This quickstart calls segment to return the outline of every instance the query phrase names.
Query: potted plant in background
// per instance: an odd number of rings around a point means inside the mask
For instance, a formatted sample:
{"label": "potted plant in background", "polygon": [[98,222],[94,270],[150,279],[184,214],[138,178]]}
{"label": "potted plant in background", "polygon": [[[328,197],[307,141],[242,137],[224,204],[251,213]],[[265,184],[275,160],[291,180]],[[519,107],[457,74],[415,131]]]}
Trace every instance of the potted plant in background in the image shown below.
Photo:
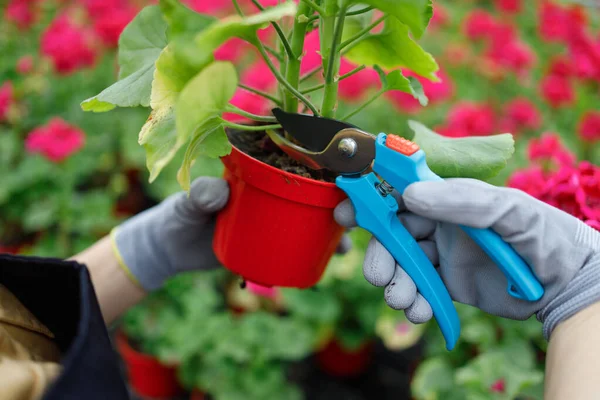
{"label": "potted plant in background", "polygon": [[[417,78],[403,76],[403,71],[409,71],[435,81],[438,67],[434,59],[416,43],[424,32],[433,11],[429,0],[388,2],[376,0],[304,0],[264,6],[258,1],[232,3],[238,14],[218,19],[192,11],[175,0],[162,0],[159,5],[144,8],[124,31],[119,40],[119,81],[81,104],[84,110],[102,112],[118,107],[151,107],[151,113],[139,136],[139,143],[145,147],[151,182],[184,146],[184,159],[177,176],[182,188],[189,189],[191,164],[199,157],[222,157],[231,190],[230,202],[218,218],[214,246],[218,258],[228,269],[255,283],[267,286],[309,287],[319,280],[343,232],[333,219],[332,210],[345,196],[335,185],[331,176],[307,170],[288,158],[265,137],[265,129],[279,129],[267,106],[252,113],[235,105],[237,95],[245,91],[292,112],[306,110],[316,115],[347,120],[387,91],[406,91],[425,105],[427,101]],[[431,169],[441,176],[466,176],[489,178],[505,165],[513,150],[511,135],[466,140],[458,144],[417,126],[417,134],[397,132],[413,139],[426,151]],[[368,68],[381,78],[380,89],[348,115],[337,115],[338,84]],[[240,78],[232,62],[214,60],[223,45],[241,39],[256,49],[266,72]],[[306,36],[319,32],[320,50],[317,65],[311,70],[301,74]],[[458,159],[455,152],[444,149],[457,146],[483,154],[477,161]],[[256,87],[263,84],[274,76],[278,85],[269,93]],[[274,42],[259,35],[269,24],[275,29]],[[357,67],[341,75],[342,56]],[[232,122],[232,114],[245,117],[250,123]],[[484,146],[490,140],[495,146]]]}

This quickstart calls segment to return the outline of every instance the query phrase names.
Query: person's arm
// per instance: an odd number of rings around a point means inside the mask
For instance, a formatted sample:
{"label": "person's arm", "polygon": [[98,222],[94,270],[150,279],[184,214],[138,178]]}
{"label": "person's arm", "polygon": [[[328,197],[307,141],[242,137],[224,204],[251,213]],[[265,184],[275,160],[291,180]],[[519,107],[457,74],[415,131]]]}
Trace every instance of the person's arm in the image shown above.
{"label": "person's arm", "polygon": [[576,399],[580,400],[600,398],[600,380],[598,376],[600,369],[600,341],[598,337],[600,330],[600,301],[591,306],[582,310],[556,327],[550,338],[546,361],[545,394],[546,400]]}
{"label": "person's arm", "polygon": [[108,235],[92,246],[76,256],[72,257],[72,260],[84,265],[88,268],[104,320],[108,325],[129,308],[137,303],[146,295],[146,291],[130,277],[120,264],[113,247],[111,239]]}

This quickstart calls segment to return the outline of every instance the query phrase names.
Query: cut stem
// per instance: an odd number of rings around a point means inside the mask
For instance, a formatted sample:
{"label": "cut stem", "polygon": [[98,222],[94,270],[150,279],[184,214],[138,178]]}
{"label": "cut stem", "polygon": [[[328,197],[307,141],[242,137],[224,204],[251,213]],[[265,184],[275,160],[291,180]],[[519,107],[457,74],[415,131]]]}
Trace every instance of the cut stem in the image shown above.
{"label": "cut stem", "polygon": [[251,113],[244,110],[232,104],[228,104],[226,107],[226,111],[240,115],[248,118],[258,122],[277,122],[276,118],[272,116],[263,116]]}
{"label": "cut stem", "polygon": [[[289,57],[287,66],[285,79],[293,89],[297,91],[299,84],[301,62],[304,45],[306,30],[308,23],[300,21],[300,16],[306,14],[310,11],[310,6],[302,1],[298,7],[293,26],[291,40],[292,56]],[[285,92],[285,110],[289,112],[298,112],[298,98],[293,91]]]}
{"label": "cut stem", "polygon": [[243,89],[247,91],[258,95],[272,101],[279,106],[282,107],[282,104],[281,100],[270,94],[259,90],[241,83],[239,83],[238,86]]}
{"label": "cut stem", "polygon": [[385,93],[385,90],[381,89],[370,99],[359,107],[343,117],[342,120],[346,121],[347,120],[361,111],[371,104],[376,100],[384,93]]}
{"label": "cut stem", "polygon": [[278,124],[264,125],[249,125],[239,124],[231,122],[221,119],[222,121],[222,125],[225,126],[242,130],[247,131],[262,131],[270,129],[280,129],[282,125]]}

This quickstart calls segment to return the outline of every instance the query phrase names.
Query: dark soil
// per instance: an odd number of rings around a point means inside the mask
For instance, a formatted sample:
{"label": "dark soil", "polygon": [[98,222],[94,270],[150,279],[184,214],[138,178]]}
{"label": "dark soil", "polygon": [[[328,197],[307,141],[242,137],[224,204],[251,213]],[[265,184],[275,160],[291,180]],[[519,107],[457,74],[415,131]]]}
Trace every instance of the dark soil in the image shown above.
{"label": "dark soil", "polygon": [[264,131],[256,132],[229,130],[227,133],[231,144],[241,151],[260,161],[289,173],[295,174],[303,177],[326,182],[335,182],[336,175],[330,171],[326,170],[312,170],[291,158],[285,153],[268,137]]}

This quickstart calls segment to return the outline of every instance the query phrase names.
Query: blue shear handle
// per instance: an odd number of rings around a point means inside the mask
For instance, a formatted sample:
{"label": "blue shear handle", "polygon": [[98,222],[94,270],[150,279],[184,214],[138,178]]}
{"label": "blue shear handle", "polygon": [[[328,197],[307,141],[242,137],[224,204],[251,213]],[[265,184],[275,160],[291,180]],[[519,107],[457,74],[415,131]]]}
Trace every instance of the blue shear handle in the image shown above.
{"label": "blue shear handle", "polygon": [[375,186],[381,181],[372,173],[357,178],[339,176],[336,180],[337,186],[344,190],[350,199],[355,209],[357,222],[359,226],[368,231],[379,240],[392,255],[412,279],[421,295],[428,301],[432,308],[435,317],[446,341],[446,348],[452,351],[460,334],[460,322],[451,298],[439,275],[423,251],[412,236],[404,227],[397,217],[398,204],[392,196],[383,197]]}
{"label": "blue shear handle", "polygon": [[[513,248],[496,233],[490,229],[482,229],[460,226],[490,257],[496,263],[508,280],[508,293],[517,298],[530,301],[537,301],[543,296],[544,290],[526,262],[515,252]],[[376,154],[373,169],[401,193],[412,183],[420,181],[443,180],[431,171],[427,165],[424,152],[420,149],[409,157],[385,146],[386,135],[382,133],[377,136],[375,149]]]}

